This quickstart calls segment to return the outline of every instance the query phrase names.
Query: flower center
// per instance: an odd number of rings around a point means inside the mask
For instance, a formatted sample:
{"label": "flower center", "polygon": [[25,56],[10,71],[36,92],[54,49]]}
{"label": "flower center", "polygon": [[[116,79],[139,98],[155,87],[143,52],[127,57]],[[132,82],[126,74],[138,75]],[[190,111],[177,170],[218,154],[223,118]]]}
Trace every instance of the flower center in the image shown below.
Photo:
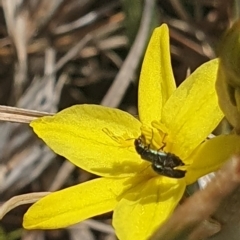
{"label": "flower center", "polygon": [[141,128],[142,133],[140,137],[135,140],[134,145],[135,143],[135,148],[137,152],[141,157],[144,160],[151,162],[153,170],[160,175],[161,175],[173,178],[183,178],[186,172],[185,169],[181,169],[185,165],[179,157],[169,151],[170,146],[171,148],[171,143],[169,140],[168,131],[166,127],[160,122],[154,121],[152,124],[152,128],[144,125]]}
{"label": "flower center", "polygon": [[149,148],[149,146],[144,145],[143,141],[141,136],[135,140],[134,145],[135,143],[135,148],[137,152],[141,157],[144,160],[151,162],[153,170],[160,175],[161,175],[173,178],[184,178],[186,172],[187,171],[183,170],[177,168],[185,165],[184,164],[181,159],[177,156],[171,153],[167,153],[162,151],[157,151]]}

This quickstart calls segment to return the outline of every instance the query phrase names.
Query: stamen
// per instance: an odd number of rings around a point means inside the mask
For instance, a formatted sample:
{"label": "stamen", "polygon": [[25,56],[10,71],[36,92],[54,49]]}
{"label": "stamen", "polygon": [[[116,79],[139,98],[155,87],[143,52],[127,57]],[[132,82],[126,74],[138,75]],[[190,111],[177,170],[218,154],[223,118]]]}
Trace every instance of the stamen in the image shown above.
{"label": "stamen", "polygon": [[166,146],[166,142],[164,142],[164,138],[166,135],[166,133],[161,131],[157,128],[153,127],[153,128],[143,125],[141,128],[142,134],[142,138],[144,145],[146,145],[150,146],[151,149],[153,149],[157,150],[162,149]]}
{"label": "stamen", "polygon": [[169,132],[167,127],[162,123],[159,121],[154,120],[153,122],[152,120],[152,127],[156,128],[157,129],[161,132],[166,134],[167,133]]}
{"label": "stamen", "polygon": [[121,147],[129,147],[133,146],[133,141],[136,139],[133,137],[129,137],[125,132],[122,136],[118,136],[116,135],[111,131],[107,128],[103,128],[102,131],[114,141],[118,143],[120,146]]}

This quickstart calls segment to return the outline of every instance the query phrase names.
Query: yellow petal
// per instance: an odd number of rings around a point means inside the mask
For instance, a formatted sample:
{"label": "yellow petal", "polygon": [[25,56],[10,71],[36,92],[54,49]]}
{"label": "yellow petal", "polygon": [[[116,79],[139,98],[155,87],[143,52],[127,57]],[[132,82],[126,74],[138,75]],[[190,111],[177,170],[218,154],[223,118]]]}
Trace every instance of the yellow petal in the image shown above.
{"label": "yellow petal", "polygon": [[74,224],[91,217],[108,212],[113,210],[117,202],[116,198],[126,187],[126,179],[115,179],[100,178],[55,192],[43,198],[29,208],[27,212],[24,216],[23,226],[27,229],[52,229],[63,228]]}
{"label": "yellow petal", "polygon": [[139,84],[139,95],[138,99],[139,103],[139,116],[142,123],[151,126],[151,122],[154,120],[161,120],[162,108],[166,101],[172,93],[176,88],[173,74],[171,64],[169,44],[169,33],[167,25],[164,24],[160,27],[155,29],[150,40],[143,62]]}
{"label": "yellow petal", "polygon": [[[53,116],[40,118],[30,123],[33,128],[35,133],[44,140],[47,145],[56,153],[65,157],[74,164],[88,171],[101,176],[117,176],[122,177],[137,172],[142,169],[140,165],[142,162],[135,150],[133,142],[140,134],[140,122],[129,114],[120,110],[94,105],[76,105],[60,112]],[[120,143],[117,137],[127,139],[122,143],[129,142],[130,146],[125,146]]]}
{"label": "yellow petal", "polygon": [[240,153],[240,137],[236,135],[222,135],[205,142],[196,149],[188,158],[193,162],[187,170],[186,176],[185,178],[188,185],[196,181],[197,179],[206,174],[217,170],[221,167],[223,163],[230,159],[232,155]]}
{"label": "yellow petal", "polygon": [[113,224],[116,230],[116,234],[120,240],[133,240],[131,239],[143,240],[147,239],[156,229],[159,226],[168,218],[175,208],[179,201],[183,195],[185,188],[185,184],[184,180],[180,180],[172,179],[164,177],[157,177],[151,179],[144,183],[142,183],[133,188],[129,190],[127,194],[124,194],[121,200],[117,205],[114,211],[113,220]]}
{"label": "yellow petal", "polygon": [[218,60],[216,59],[203,64],[181,84],[169,99],[164,107],[163,112],[162,121],[170,131],[171,139],[173,143],[171,151],[175,153],[183,159],[187,157],[211,132],[217,125],[223,117],[223,114],[218,105],[218,101],[215,89],[215,83],[218,65]]}

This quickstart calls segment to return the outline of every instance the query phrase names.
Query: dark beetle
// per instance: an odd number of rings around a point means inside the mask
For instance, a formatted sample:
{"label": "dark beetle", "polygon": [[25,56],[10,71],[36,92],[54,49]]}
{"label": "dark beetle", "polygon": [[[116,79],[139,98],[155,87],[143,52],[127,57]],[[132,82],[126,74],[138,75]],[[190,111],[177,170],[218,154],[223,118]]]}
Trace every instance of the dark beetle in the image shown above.
{"label": "dark beetle", "polygon": [[152,167],[154,171],[160,175],[161,175],[173,178],[183,178],[185,175],[186,171],[182,170],[174,169],[176,167],[185,165],[179,157],[171,153],[166,153],[162,151],[153,150],[151,149],[147,146],[143,144],[141,137],[137,138],[139,139],[135,139],[135,143],[134,141],[136,152],[140,155],[142,159],[148,161],[152,163]]}

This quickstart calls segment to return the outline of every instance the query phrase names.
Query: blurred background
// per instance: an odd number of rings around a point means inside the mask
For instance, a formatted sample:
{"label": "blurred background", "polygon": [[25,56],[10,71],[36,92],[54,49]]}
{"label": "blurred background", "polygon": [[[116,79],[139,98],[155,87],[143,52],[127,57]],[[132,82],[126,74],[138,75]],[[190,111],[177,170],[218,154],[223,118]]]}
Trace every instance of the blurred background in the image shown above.
{"label": "blurred background", "polygon": [[[165,21],[170,29],[172,64],[177,86],[181,83],[189,73],[193,71],[204,62],[216,57],[216,50],[222,35],[239,16],[240,1],[202,0],[141,0],[135,1],[121,0],[17,0],[13,1],[0,0],[0,104],[53,113],[75,104],[99,104],[119,108],[137,116],[137,96],[139,73],[146,46],[153,29]],[[57,190],[63,188],[92,179],[94,176],[76,167],[61,157],[57,156],[46,147],[41,141],[36,138],[27,124],[1,122],[0,127],[0,197],[1,203],[16,195],[25,193]],[[23,215],[30,205],[26,205],[14,209],[3,218],[0,223],[0,240],[73,240],[80,239],[93,240],[97,239],[106,240],[116,240],[111,224],[111,213],[106,214],[62,230],[40,231],[24,231],[21,226]]]}

